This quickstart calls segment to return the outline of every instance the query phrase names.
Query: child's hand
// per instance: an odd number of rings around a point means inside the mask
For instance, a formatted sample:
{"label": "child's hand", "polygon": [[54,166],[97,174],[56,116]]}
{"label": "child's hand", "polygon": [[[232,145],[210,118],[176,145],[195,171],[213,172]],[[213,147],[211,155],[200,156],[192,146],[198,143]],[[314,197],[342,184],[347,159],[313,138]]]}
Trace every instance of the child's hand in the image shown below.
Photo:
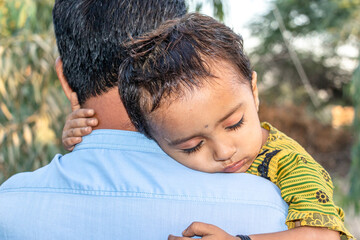
{"label": "child's hand", "polygon": [[183,231],[183,237],[178,237],[171,235],[169,235],[168,240],[184,240],[193,239],[190,237],[197,236],[201,236],[203,240],[204,239],[209,240],[240,240],[237,237],[230,235],[223,230],[213,225],[199,222],[193,222],[187,229]]}
{"label": "child's hand", "polygon": [[71,105],[72,111],[67,118],[63,131],[62,136],[62,142],[65,149],[69,151],[72,151],[77,143],[80,143],[82,139],[81,137],[87,135],[91,133],[93,127],[97,126],[98,122],[97,118],[91,118],[95,113],[93,109],[81,109],[78,101],[76,93],[72,93],[70,101]]}

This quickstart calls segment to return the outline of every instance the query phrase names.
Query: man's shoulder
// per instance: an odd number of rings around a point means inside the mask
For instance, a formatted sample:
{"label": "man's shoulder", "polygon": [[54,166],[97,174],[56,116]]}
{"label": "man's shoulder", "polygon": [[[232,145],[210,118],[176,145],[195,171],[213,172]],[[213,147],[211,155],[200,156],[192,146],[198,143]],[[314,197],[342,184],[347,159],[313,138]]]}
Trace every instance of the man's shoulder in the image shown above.
{"label": "man's shoulder", "polygon": [[[49,179],[52,175],[50,174],[51,168],[51,161],[50,164],[49,164],[34,171],[30,172],[26,172],[18,173],[14,175],[5,181],[0,187],[0,193],[2,192],[19,191],[26,191],[26,189],[38,188],[42,188],[49,184]],[[53,160],[61,158],[62,155],[58,154],[56,154],[53,159]]]}
{"label": "man's shoulder", "polygon": [[[216,223],[231,233],[238,234],[239,226],[243,226],[242,232],[248,231],[254,233],[284,230],[287,211],[287,205],[282,199],[278,188],[270,181],[248,174],[212,174],[195,171],[185,167],[154,147],[149,148],[148,141],[142,141],[131,144],[127,139],[117,139],[110,144],[100,145],[98,141],[90,142],[88,137],[87,145],[83,144],[70,154],[55,156],[50,164],[33,172],[17,174],[6,181],[0,188],[0,216],[8,216],[0,219],[0,240],[10,235],[15,239],[36,239],[29,237],[29,232],[38,239],[77,239],[76,236],[83,236],[82,239],[110,239],[116,236],[131,236],[135,239],[165,239],[169,233],[179,234],[194,219]],[[121,228],[113,222],[122,223],[126,219],[127,228]],[[149,226],[143,231],[139,231],[137,226]],[[247,225],[250,218],[257,224]],[[109,141],[109,134],[100,136]],[[77,225],[76,231],[65,231],[72,228]],[[171,215],[172,221],[167,220]]]}

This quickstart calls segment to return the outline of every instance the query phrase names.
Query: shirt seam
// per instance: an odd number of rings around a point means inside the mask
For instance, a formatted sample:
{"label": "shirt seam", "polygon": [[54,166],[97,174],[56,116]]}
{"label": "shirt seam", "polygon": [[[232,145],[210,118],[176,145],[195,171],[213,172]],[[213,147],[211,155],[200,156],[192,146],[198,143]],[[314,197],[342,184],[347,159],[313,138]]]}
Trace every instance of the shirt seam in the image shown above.
{"label": "shirt seam", "polygon": [[72,190],[61,188],[13,188],[11,189],[6,189],[0,190],[0,196],[4,193],[19,193],[23,192],[42,193],[65,193],[75,195],[82,195],[108,197],[138,197],[145,198],[156,197],[159,199],[171,199],[181,201],[186,201],[209,202],[212,200],[224,201],[225,202],[240,201],[243,203],[250,205],[255,205],[270,206],[272,207],[286,216],[288,214],[280,207],[273,203],[266,201],[249,201],[244,199],[236,198],[224,198],[218,197],[200,196],[196,196],[176,194],[167,194],[153,193],[134,191],[119,191],[97,190],[92,190],[70,189]]}
{"label": "shirt seam", "polygon": [[108,145],[103,146],[100,144],[93,145],[89,144],[85,144],[87,145],[86,147],[84,143],[82,146],[80,146],[75,150],[72,152],[83,150],[87,150],[92,149],[90,150],[97,149],[116,150],[132,151],[143,152],[150,152],[155,153],[164,154],[164,152],[160,150],[151,148],[145,148],[147,147],[141,148],[137,147],[129,145],[130,146],[119,145],[119,147],[116,147],[117,145],[110,146]]}

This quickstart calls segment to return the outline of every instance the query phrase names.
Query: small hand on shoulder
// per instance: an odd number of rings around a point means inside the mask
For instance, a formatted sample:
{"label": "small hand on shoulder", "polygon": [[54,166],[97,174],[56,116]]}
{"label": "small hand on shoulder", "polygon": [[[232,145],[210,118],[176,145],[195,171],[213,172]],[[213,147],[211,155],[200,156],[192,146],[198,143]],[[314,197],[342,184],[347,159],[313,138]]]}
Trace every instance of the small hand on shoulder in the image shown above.
{"label": "small hand on shoulder", "polygon": [[65,149],[69,151],[73,150],[76,144],[80,143],[82,141],[82,137],[87,135],[91,133],[94,127],[98,125],[98,120],[94,116],[96,112],[92,109],[82,109],[78,101],[77,94],[73,92],[70,99],[72,112],[68,115],[66,121],[62,134],[62,142]]}
{"label": "small hand on shoulder", "polygon": [[231,235],[226,232],[220,228],[216,226],[213,225],[200,222],[193,222],[188,228],[184,230],[182,234],[184,236],[180,237],[174,236],[173,235],[169,235],[168,240],[181,240],[194,239],[191,237],[197,236],[201,236],[203,240],[204,239],[209,240],[240,240],[240,238]]}
{"label": "small hand on shoulder", "polygon": [[322,227],[310,227],[306,226],[302,227],[296,227],[292,229],[280,232],[260,234],[250,235],[250,237],[246,236],[239,237],[233,236],[229,234],[220,228],[213,225],[200,222],[193,222],[187,229],[182,232],[183,237],[172,236],[174,235],[169,235],[168,240],[184,240],[193,239],[194,236],[199,236],[203,239],[210,240],[238,240],[247,238],[253,240],[314,240],[340,240],[340,236],[339,232],[335,231]]}

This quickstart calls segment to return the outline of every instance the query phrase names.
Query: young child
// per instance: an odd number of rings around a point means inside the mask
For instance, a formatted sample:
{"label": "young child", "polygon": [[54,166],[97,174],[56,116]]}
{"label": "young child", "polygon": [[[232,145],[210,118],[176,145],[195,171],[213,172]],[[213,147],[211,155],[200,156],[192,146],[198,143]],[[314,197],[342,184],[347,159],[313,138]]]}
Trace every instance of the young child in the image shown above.
{"label": "young child", "polygon": [[[349,239],[353,238],[344,226],[344,212],[333,203],[333,185],[329,175],[299,144],[272,126],[268,123],[260,123],[258,113],[259,102],[256,73],[251,70],[249,61],[243,51],[243,40],[226,26],[209,17],[198,14],[189,14],[182,18],[166,22],[158,29],[127,44],[129,55],[120,68],[119,93],[131,119],[138,131],[155,140],[167,154],[183,165],[196,170],[213,173],[248,173],[260,176],[270,180],[280,188],[283,199],[290,205],[286,222],[289,230],[282,232],[247,236],[239,235],[235,237],[212,225],[201,223],[193,223],[183,232],[184,238],[172,236],[168,239],[185,239],[197,235],[207,239],[339,239],[340,235]],[[73,112],[64,129],[64,144],[71,148],[77,142],[81,141],[81,136],[91,132],[91,126],[96,125],[96,119],[87,117],[94,115],[89,108]],[[93,125],[86,121],[94,121]]]}

